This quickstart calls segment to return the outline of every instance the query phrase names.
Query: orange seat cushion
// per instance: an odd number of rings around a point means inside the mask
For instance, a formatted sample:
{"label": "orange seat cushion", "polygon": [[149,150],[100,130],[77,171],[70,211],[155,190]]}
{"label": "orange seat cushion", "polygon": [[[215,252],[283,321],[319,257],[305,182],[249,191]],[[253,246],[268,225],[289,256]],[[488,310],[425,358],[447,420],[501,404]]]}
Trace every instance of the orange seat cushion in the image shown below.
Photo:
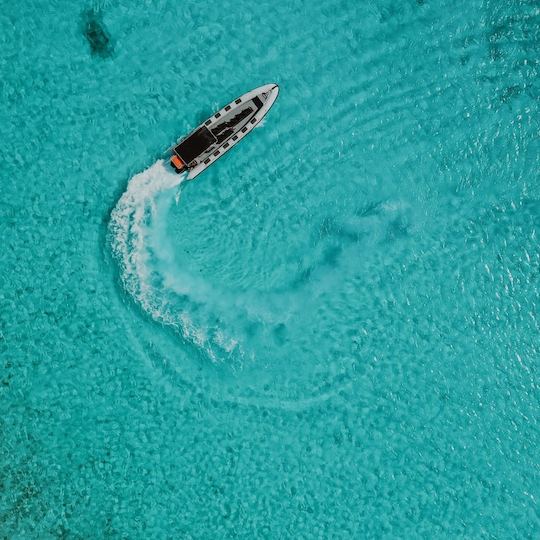
{"label": "orange seat cushion", "polygon": [[177,156],[176,155],[172,157],[171,161],[175,167],[180,168],[181,168],[185,165],[184,164],[181,159]]}

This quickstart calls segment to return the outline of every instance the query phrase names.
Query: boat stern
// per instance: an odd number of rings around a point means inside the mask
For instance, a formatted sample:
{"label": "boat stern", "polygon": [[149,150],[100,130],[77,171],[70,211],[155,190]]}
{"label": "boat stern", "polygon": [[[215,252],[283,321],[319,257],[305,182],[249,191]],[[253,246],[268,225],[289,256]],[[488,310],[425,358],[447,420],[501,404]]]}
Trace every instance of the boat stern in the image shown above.
{"label": "boat stern", "polygon": [[179,174],[185,171],[187,167],[186,165],[181,159],[178,155],[174,154],[171,156],[170,163],[173,168],[174,168],[175,172]]}

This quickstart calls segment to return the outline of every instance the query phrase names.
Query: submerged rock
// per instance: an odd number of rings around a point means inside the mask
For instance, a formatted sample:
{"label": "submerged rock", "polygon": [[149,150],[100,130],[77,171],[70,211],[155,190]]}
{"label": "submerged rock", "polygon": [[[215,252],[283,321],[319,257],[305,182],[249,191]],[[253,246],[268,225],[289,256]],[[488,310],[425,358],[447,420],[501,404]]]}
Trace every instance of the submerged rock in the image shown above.
{"label": "submerged rock", "polygon": [[106,58],[111,57],[114,51],[113,45],[109,34],[103,22],[101,13],[93,9],[90,9],[83,12],[82,19],[82,31],[89,44],[92,55],[101,56],[99,57]]}

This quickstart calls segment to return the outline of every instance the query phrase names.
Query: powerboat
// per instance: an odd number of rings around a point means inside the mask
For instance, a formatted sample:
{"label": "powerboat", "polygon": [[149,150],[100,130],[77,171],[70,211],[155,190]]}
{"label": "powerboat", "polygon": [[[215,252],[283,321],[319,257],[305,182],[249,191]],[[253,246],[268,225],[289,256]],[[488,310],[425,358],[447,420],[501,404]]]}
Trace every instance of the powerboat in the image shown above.
{"label": "powerboat", "polygon": [[225,106],[191,132],[170,149],[172,155],[170,161],[171,165],[178,174],[187,171],[187,179],[193,179],[205,170],[249,133],[260,122],[277,99],[279,88],[277,84],[266,84],[244,94]]}

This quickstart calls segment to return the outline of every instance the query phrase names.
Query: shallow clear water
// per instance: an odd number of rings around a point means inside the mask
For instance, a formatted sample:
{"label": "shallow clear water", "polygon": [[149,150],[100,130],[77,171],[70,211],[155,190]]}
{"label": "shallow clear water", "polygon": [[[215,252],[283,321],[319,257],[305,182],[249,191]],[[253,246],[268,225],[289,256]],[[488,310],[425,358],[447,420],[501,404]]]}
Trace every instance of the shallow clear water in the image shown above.
{"label": "shallow clear water", "polygon": [[[540,8],[534,1],[413,1],[245,3],[159,2],[34,2],[4,7],[0,20],[1,241],[0,274],[0,536],[8,538],[321,538],[406,537],[531,538],[539,536],[539,277],[540,255],[539,114]],[[159,160],[163,149],[235,96],[266,82],[278,82],[282,92],[263,125],[192,183],[170,173]]]}

